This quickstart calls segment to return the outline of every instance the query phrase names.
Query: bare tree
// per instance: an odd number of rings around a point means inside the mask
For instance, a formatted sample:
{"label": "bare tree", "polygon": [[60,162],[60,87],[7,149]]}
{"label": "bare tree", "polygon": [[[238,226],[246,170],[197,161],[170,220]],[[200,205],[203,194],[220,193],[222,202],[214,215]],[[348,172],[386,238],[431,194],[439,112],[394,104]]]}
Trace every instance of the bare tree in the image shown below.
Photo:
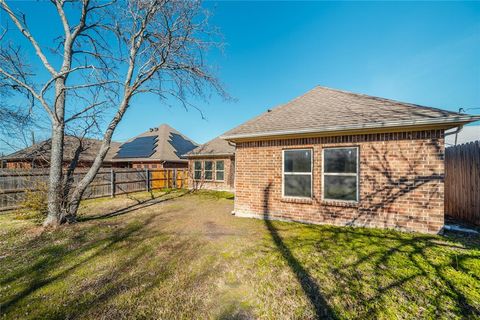
{"label": "bare tree", "polygon": [[[51,152],[48,197],[48,216],[44,222],[44,226],[53,226],[75,220],[80,201],[86,189],[95,177],[109,149],[113,133],[136,95],[143,94],[155,94],[165,99],[173,97],[179,100],[185,108],[192,106],[188,101],[193,96],[206,98],[209,91],[228,97],[217,79],[213,75],[204,58],[206,51],[218,45],[208,24],[208,15],[199,1],[177,0],[128,0],[111,2],[88,0],[74,2],[66,0],[51,0],[63,28],[63,34],[55,39],[57,45],[51,49],[52,57],[46,54],[28,27],[26,16],[15,12],[5,0],[0,0],[0,6],[23,36],[30,44],[48,76],[48,80],[40,81],[24,63],[21,57],[22,48],[13,44],[2,45],[0,59],[0,84],[33,99],[43,110],[51,124]],[[65,198],[65,180],[62,173],[64,135],[67,127],[78,120],[95,119],[106,109],[113,113],[103,132],[102,144],[93,164],[84,177]],[[77,21],[67,14],[73,7]],[[58,56],[61,61],[57,67]]]}

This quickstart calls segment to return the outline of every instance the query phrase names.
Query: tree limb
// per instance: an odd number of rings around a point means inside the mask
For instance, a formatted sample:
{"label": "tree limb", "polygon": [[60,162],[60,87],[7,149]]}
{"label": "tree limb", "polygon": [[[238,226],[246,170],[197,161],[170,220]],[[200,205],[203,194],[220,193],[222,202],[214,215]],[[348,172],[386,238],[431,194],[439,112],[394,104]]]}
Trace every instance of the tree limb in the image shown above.
{"label": "tree limb", "polygon": [[3,10],[8,14],[14,23],[20,31],[29,41],[33,46],[37,55],[40,59],[45,67],[50,73],[50,74],[55,75],[56,71],[51,65],[41,49],[39,45],[28,29],[27,26],[22,24],[17,17],[6,3],[5,0],[0,0],[0,5]]}

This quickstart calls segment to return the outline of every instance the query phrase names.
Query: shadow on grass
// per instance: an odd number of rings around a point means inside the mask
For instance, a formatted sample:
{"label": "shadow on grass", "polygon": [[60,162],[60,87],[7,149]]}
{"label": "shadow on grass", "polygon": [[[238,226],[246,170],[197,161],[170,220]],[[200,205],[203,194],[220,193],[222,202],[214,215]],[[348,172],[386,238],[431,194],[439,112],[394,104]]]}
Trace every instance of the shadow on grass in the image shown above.
{"label": "shadow on grass", "polygon": [[270,182],[263,192],[264,222],[279,252],[280,252],[290,268],[295,275],[305,294],[314,308],[317,319],[336,319],[338,318],[323,296],[319,286],[316,281],[295,257],[284,242],[270,219],[269,212],[269,199],[272,183]]}
{"label": "shadow on grass", "polygon": [[189,193],[190,192],[175,192],[169,191],[157,198],[155,198],[152,193],[150,198],[145,200],[141,200],[135,199],[136,203],[120,209],[118,209],[108,213],[97,215],[83,217],[79,217],[78,220],[79,222],[84,221],[96,220],[109,218],[123,215],[131,212],[137,210],[145,208],[161,203],[181,197]]}
{"label": "shadow on grass", "polygon": [[[458,311],[454,312],[466,318],[474,318],[480,316],[480,308],[472,303],[471,298],[467,297],[464,285],[464,277],[469,276],[478,282],[479,278],[464,266],[464,262],[470,259],[480,259],[479,255],[464,252],[472,245],[470,241],[463,242],[464,246],[460,246],[441,241],[439,237],[424,235],[414,236],[391,233],[387,235],[374,231],[368,232],[368,240],[362,245],[357,244],[351,248],[361,252],[375,242],[377,250],[372,250],[353,263],[347,263],[331,269],[331,273],[343,281],[339,281],[342,291],[346,292],[353,287],[358,279],[350,275],[368,264],[373,266],[373,279],[389,278],[389,283],[379,283],[375,293],[367,298],[363,296],[359,300],[364,306],[381,304],[386,295],[394,291],[406,297],[411,296],[405,286],[408,282],[413,287],[417,283],[415,298],[425,295],[436,308],[435,315],[439,317],[449,317],[450,310],[442,308],[446,305],[443,301],[447,296]],[[335,232],[331,242],[338,244],[344,243],[347,238],[353,239],[367,236],[362,230],[348,228],[339,232]],[[392,271],[397,268],[401,268],[400,264],[408,264],[408,268],[404,273]],[[436,286],[436,292],[420,286],[421,282],[427,282],[429,286]],[[364,317],[379,313],[381,308],[375,308],[373,312],[363,313]],[[452,250],[449,254],[444,250]]]}
{"label": "shadow on grass", "polygon": [[[149,291],[158,288],[165,279],[177,279],[175,272],[201,255],[202,244],[187,238],[171,238],[169,234],[155,228],[159,221],[165,222],[172,218],[150,215],[113,229],[103,225],[74,230],[66,228],[60,231],[66,234],[43,234],[39,237],[26,243],[22,247],[29,248],[20,259],[9,261],[10,266],[4,266],[6,270],[12,270],[4,277],[0,276],[0,288],[9,288],[0,297],[0,317],[13,318],[21,317],[25,311],[29,311],[28,317],[39,319],[66,319],[82,317],[104,317],[107,313],[111,319],[125,317],[124,312],[136,313],[135,308],[129,305],[116,304],[106,312],[105,306],[116,297],[124,294],[128,297],[131,292],[133,298],[142,297]],[[191,291],[213,273],[218,272],[214,266],[194,275],[189,274],[188,281],[179,283],[179,287],[185,286],[184,292]],[[20,265],[29,259],[33,263]],[[161,253],[161,258],[155,257]],[[102,267],[105,260],[107,265]]]}
{"label": "shadow on grass", "polygon": [[[36,262],[18,270],[0,281],[0,286],[5,287],[23,278],[26,284],[20,291],[12,296],[0,301],[0,310],[4,313],[11,311],[20,301],[40,289],[54,282],[65,278],[75,270],[97,257],[108,251],[122,241],[126,240],[136,233],[141,232],[144,226],[149,224],[153,217],[152,217],[140,224],[114,231],[110,236],[91,242],[86,245],[81,245],[77,248],[72,250],[66,245],[53,245],[44,247],[35,254],[40,257]],[[79,259],[75,263],[59,272],[57,270],[67,263],[71,259]],[[35,246],[42,245],[37,238],[36,243],[32,242],[26,245],[30,250],[34,250]],[[88,255],[84,258],[77,258],[81,255],[92,250],[96,250],[93,254]],[[128,263],[133,263],[130,258]],[[81,236],[76,237],[78,240]]]}
{"label": "shadow on grass", "polygon": [[[330,281],[323,290],[323,298],[319,301],[349,301],[348,306],[341,303],[341,309],[347,312],[348,308],[359,318],[381,318],[392,313],[401,318],[402,308],[419,308],[418,318],[453,318],[458,317],[473,319],[480,317],[480,304],[474,300],[480,292],[480,278],[476,272],[480,266],[480,240],[478,236],[462,237],[458,235],[449,235],[445,237],[421,235],[374,229],[293,224],[286,224],[281,233],[289,234],[287,245],[267,219],[266,224],[276,245],[292,269],[297,271],[297,278],[306,283],[315,283],[324,277],[328,277]],[[310,300],[320,294],[314,284],[308,295]],[[302,247],[301,254],[295,258],[290,251],[297,247]],[[308,266],[308,270],[314,270],[314,275],[308,275],[305,270]],[[329,317],[319,314],[317,306],[317,317],[324,318]],[[316,302],[322,308],[322,303]]]}

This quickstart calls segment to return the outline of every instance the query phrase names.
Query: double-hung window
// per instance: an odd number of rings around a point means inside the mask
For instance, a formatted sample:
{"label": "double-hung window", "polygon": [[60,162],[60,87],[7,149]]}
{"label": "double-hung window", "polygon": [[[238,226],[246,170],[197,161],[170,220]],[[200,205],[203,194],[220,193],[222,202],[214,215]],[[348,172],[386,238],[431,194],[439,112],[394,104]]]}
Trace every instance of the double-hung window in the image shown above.
{"label": "double-hung window", "polygon": [[312,149],[293,149],[291,150],[283,150],[283,197],[291,197],[312,198]]}
{"label": "double-hung window", "polygon": [[194,161],[194,179],[197,180],[201,180],[202,176],[202,162],[200,161]]}
{"label": "double-hung window", "polygon": [[216,161],[216,168],[215,173],[216,177],[215,180],[218,181],[223,181],[224,179],[224,161],[222,160],[218,160],[220,161]]}
{"label": "double-hung window", "polygon": [[359,178],[358,171],[358,147],[348,147],[346,148],[327,148],[323,149],[323,199],[328,200],[353,201],[358,201],[358,196],[359,192],[358,187]]}
{"label": "double-hung window", "polygon": [[213,161],[204,161],[204,179],[207,180],[213,180]]}

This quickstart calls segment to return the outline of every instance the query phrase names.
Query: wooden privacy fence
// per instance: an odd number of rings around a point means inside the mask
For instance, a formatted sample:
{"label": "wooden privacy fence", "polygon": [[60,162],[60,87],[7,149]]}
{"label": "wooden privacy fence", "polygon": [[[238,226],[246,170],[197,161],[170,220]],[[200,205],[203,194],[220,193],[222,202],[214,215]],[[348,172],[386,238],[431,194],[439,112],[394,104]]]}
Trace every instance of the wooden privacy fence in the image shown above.
{"label": "wooden privacy fence", "polygon": [[[187,188],[188,169],[126,169],[120,168],[116,169],[101,170],[87,189],[83,198],[86,199],[110,196],[111,197],[121,194],[142,191],[149,191],[153,189],[172,188]],[[40,192],[45,191],[48,184],[48,171],[40,169],[28,171],[6,170],[0,170],[0,211],[9,210],[19,208],[24,200],[26,192]],[[82,179],[87,171],[79,171],[74,173],[73,180],[73,186]]]}
{"label": "wooden privacy fence", "polygon": [[480,225],[480,141],[469,143],[447,148],[445,152],[445,208],[446,216],[458,220]]}

